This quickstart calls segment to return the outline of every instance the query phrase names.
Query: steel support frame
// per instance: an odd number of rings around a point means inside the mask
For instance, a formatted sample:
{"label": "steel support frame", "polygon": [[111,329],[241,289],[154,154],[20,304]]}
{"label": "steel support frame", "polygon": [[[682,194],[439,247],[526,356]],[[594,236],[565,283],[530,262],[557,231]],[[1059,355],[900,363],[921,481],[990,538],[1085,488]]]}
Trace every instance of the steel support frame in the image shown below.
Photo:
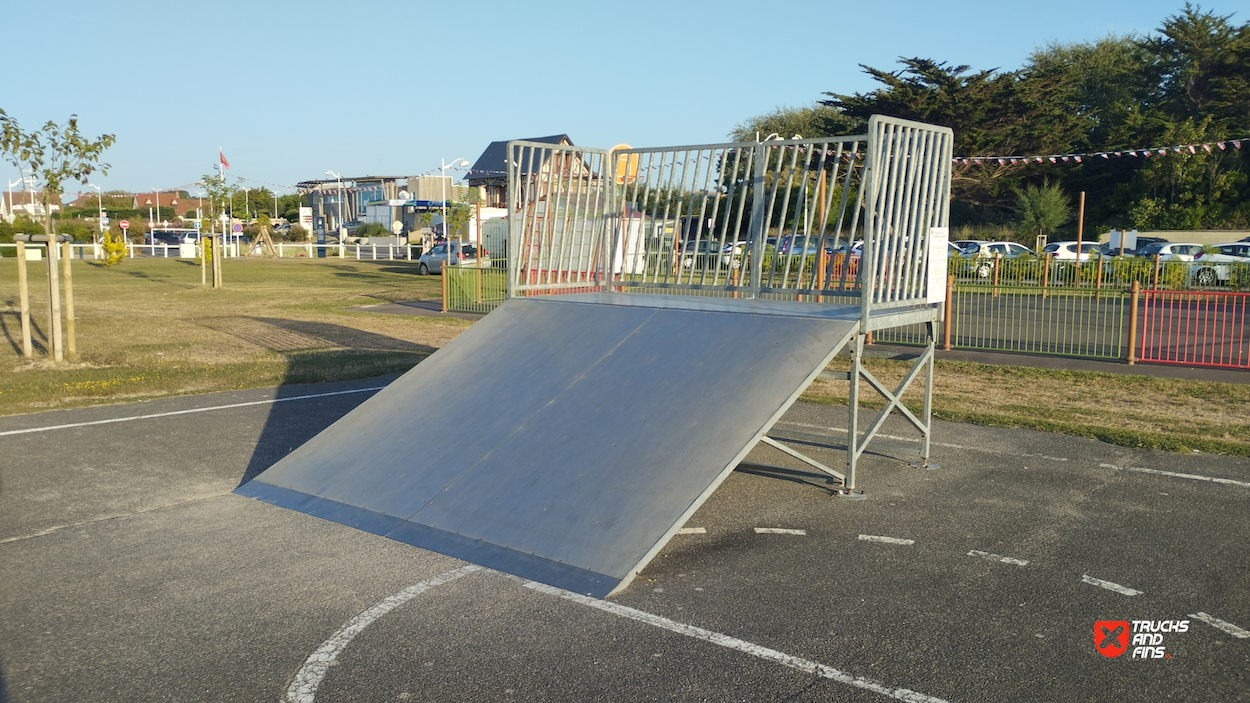
{"label": "steel support frame", "polygon": [[[856,335],[853,342],[850,380],[846,478],[844,482],[844,490],[849,493],[857,492],[856,477],[859,459],[891,413],[896,408],[921,434],[920,466],[929,467],[932,422],[933,367],[937,321],[926,322],[927,340],[925,349],[893,392],[863,366],[863,357],[867,334],[862,332]],[[859,430],[859,395],[861,379],[867,381],[887,402],[861,437]],[[924,398],[920,418],[903,404],[902,396],[922,371],[924,375]]]}

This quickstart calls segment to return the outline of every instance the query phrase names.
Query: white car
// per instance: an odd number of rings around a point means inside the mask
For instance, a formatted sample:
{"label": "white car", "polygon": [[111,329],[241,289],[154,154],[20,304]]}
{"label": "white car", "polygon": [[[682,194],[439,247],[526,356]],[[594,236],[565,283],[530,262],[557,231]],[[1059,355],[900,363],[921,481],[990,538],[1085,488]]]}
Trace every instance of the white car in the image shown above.
{"label": "white car", "polygon": [[1239,263],[1250,275],[1250,242],[1234,242],[1214,245],[1219,253],[1207,253],[1203,248],[1194,254],[1193,277],[1195,283],[1201,286],[1208,286],[1227,283],[1233,271]]}
{"label": "white car", "polygon": [[1173,242],[1157,242],[1136,251],[1136,257],[1152,258],[1158,254],[1160,262],[1173,262],[1177,261],[1188,262],[1194,261],[1196,255],[1203,251],[1203,245],[1197,243]]}
{"label": "white car", "polygon": [[1004,259],[1010,259],[1033,256],[1033,252],[1019,243],[1003,241],[966,241],[961,249],[961,257],[984,260],[976,262],[973,270],[978,277],[983,278],[989,277],[993,269],[993,263],[988,260],[998,256]]}
{"label": "white car", "polygon": [[1091,256],[1104,257],[1109,255],[1109,251],[1105,245],[1097,242],[1081,242],[1079,256],[1077,252],[1077,242],[1073,241],[1066,242],[1053,242],[1046,245],[1042,251],[1043,255],[1050,254],[1054,260],[1079,261],[1089,261]]}

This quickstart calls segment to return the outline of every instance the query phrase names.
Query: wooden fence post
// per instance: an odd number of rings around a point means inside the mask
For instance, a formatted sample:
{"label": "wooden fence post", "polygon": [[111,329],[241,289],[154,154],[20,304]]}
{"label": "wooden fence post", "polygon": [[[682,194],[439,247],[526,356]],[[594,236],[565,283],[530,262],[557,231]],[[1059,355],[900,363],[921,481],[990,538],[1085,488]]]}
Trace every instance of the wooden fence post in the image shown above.
{"label": "wooden fence post", "polygon": [[1137,280],[1133,280],[1131,287],[1131,297],[1130,295],[1131,306],[1129,322],[1129,342],[1127,351],[1126,360],[1128,365],[1134,365],[1137,359],[1136,351],[1138,332],[1139,315],[1138,311],[1141,288],[1140,284]]}
{"label": "wooden fence post", "polygon": [[64,351],[62,335],[61,308],[61,301],[58,268],[58,248],[55,235],[46,238],[46,248],[48,272],[49,309],[53,358],[57,362],[64,361]]}
{"label": "wooden fence post", "polygon": [[952,275],[948,275],[946,285],[943,328],[943,350],[948,351],[952,349],[951,333],[952,329],[952,321],[954,316],[953,299],[953,290],[956,278]]}
{"label": "wooden fence post", "polygon": [[71,356],[76,356],[76,333],[71,262],[72,256],[72,250],[70,242],[64,242],[62,246],[62,267],[65,304],[66,328],[66,351]]}
{"label": "wooden fence post", "polygon": [[1152,278],[1152,290],[1158,290],[1159,271],[1161,263],[1161,259],[1159,254],[1154,255],[1154,262]]}
{"label": "wooden fence post", "polygon": [[27,262],[25,241],[18,239],[16,243],[21,324],[22,332],[22,353],[25,358],[31,358],[33,354],[31,335],[31,320],[27,274]]}

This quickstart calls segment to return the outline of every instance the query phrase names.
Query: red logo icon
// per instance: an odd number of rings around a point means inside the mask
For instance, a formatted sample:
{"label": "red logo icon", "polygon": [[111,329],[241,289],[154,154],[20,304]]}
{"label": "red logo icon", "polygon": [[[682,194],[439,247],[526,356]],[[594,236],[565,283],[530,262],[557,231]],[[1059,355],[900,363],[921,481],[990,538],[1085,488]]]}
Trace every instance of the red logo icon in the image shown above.
{"label": "red logo icon", "polygon": [[1129,638],[1129,621],[1096,621],[1094,625],[1094,642],[1096,650],[1106,658],[1116,658],[1125,652],[1128,646]]}

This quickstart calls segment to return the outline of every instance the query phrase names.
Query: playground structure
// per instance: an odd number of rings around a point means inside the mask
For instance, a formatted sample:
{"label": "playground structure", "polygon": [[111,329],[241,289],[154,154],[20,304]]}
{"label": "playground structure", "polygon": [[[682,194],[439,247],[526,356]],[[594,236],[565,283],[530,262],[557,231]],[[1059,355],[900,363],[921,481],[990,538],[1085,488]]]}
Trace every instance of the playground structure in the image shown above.
{"label": "playground structure", "polygon": [[[421,364],[236,492],[572,591],[602,597],[626,587],[753,448],[762,442],[824,473],[842,496],[863,497],[856,485],[857,462],[890,413],[897,410],[921,433],[919,466],[928,466],[934,341],[945,289],[951,150],[951,130],[874,115],[865,135],[668,148],[603,150],[522,142],[508,144],[509,300]],[[822,375],[851,382],[846,467],[838,471],[782,442],[842,446],[842,438],[773,430],[773,426],[811,383]],[[890,390],[862,366],[864,339],[874,331],[916,324],[926,326],[928,345],[897,388]],[[866,430],[860,431],[859,394],[864,381],[888,401]],[[923,374],[924,402],[919,414],[902,405],[902,393]],[[825,370],[849,344],[850,370]]]}

